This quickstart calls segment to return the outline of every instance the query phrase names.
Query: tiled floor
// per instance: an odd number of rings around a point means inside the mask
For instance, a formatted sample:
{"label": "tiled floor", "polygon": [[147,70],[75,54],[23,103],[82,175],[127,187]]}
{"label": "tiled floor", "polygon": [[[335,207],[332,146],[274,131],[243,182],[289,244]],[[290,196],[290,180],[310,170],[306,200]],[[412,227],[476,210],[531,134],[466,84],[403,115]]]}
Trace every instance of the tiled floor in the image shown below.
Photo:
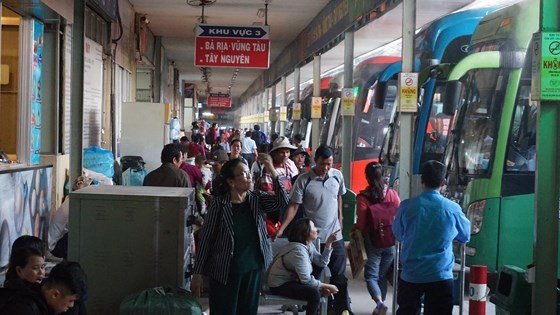
{"label": "tiled floor", "polygon": [[[347,275],[349,278],[349,285],[350,295],[352,302],[352,308],[355,315],[371,315],[372,312],[375,305],[374,301],[370,297],[366,287],[362,275],[353,280],[350,271],[350,267],[348,264],[347,271]],[[259,315],[272,314],[281,314],[280,306],[264,306],[259,309]],[[394,314],[392,308],[392,287],[389,287],[389,293],[387,297],[386,303],[389,307],[387,314]],[[495,309],[492,303],[487,302],[486,307],[486,314],[495,314]],[[462,315],[468,315],[468,294],[465,298],[464,306]],[[455,306],[454,309],[453,315],[461,315],[460,313],[459,306]],[[304,312],[299,314],[305,314]]]}

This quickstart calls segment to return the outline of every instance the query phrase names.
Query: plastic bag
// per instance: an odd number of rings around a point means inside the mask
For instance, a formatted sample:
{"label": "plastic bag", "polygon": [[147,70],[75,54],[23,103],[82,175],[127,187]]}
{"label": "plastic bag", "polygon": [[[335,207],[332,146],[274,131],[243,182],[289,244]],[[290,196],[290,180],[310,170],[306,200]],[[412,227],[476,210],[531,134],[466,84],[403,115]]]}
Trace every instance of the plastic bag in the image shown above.
{"label": "plastic bag", "polygon": [[100,173],[109,178],[112,178],[114,174],[114,157],[112,151],[104,149],[100,147],[96,146],[92,146],[84,149],[83,156],[83,167],[98,173]]}
{"label": "plastic bag", "polygon": [[202,315],[202,309],[199,303],[187,290],[173,286],[166,286],[147,289],[135,294],[128,295],[123,300],[120,306],[120,315],[150,315],[154,314],[161,315]]}
{"label": "plastic bag", "polygon": [[113,182],[111,178],[109,178],[102,174],[88,169],[84,169],[83,172],[83,176],[86,176],[98,182],[94,184],[105,185],[113,185]]}
{"label": "plastic bag", "polygon": [[122,185],[131,186],[142,186],[143,184],[144,179],[147,175],[147,171],[144,169],[137,169],[129,168],[124,172],[122,174]]}

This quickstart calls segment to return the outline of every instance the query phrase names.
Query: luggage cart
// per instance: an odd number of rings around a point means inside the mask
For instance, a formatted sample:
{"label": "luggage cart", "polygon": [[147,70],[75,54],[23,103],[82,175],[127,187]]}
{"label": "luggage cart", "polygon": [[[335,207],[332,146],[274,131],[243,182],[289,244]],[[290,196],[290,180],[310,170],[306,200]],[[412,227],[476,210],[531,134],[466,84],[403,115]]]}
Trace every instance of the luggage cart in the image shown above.
{"label": "luggage cart", "polygon": [[[458,300],[459,310],[459,315],[463,315],[464,301],[465,275],[465,252],[466,244],[460,244],[460,252],[459,257],[460,261],[459,280]],[[396,251],[393,268],[394,268],[393,277],[393,293],[392,310],[392,314],[396,314],[397,308],[398,284],[399,277],[400,255],[401,246],[400,242],[396,242]]]}

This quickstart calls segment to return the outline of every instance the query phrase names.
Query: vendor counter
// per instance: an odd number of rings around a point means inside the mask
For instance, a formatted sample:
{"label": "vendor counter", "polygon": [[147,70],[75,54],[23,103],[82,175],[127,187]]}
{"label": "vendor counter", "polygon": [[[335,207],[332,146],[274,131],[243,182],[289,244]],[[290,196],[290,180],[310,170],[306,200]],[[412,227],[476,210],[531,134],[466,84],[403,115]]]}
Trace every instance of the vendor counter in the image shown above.
{"label": "vendor counter", "polygon": [[0,166],[0,268],[5,267],[8,263],[11,245],[15,239],[22,235],[33,235],[45,240],[47,237],[49,217],[50,219],[53,178],[53,169],[52,165],[38,165],[6,164],[2,163]]}

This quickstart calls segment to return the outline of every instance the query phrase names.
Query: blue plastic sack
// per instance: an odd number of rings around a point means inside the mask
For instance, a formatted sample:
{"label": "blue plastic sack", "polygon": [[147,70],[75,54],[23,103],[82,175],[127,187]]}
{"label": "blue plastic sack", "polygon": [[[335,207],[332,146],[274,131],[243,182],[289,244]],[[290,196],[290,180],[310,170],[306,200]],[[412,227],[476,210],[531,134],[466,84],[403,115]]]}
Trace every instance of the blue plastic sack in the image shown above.
{"label": "blue plastic sack", "polygon": [[84,149],[83,154],[83,167],[98,173],[100,173],[109,178],[112,178],[114,174],[114,157],[112,151],[104,149],[100,147],[96,146],[92,146]]}
{"label": "blue plastic sack", "polygon": [[122,174],[122,184],[128,186],[143,186],[143,182],[148,172],[144,169],[137,169],[129,168],[124,172]]}

